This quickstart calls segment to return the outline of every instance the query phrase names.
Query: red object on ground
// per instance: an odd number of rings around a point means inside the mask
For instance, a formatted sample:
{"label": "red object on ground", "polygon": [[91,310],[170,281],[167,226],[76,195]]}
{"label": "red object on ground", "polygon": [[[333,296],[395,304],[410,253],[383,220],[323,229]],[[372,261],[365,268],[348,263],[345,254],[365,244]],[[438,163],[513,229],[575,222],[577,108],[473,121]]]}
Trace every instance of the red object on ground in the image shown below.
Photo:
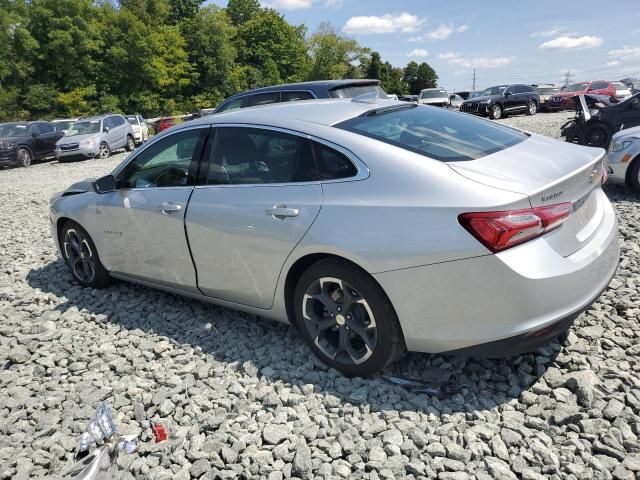
{"label": "red object on ground", "polygon": [[165,428],[164,427],[161,423],[151,422],[151,426],[153,433],[154,431],[155,439],[155,443],[159,443],[168,439],[168,435]]}

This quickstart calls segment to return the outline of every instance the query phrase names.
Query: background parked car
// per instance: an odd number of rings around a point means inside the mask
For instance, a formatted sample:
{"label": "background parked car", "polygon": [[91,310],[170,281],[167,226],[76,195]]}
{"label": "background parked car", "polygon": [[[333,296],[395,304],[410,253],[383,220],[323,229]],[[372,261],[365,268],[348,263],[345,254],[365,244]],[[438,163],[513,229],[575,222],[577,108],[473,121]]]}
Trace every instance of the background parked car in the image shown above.
{"label": "background parked car", "polygon": [[53,159],[56,142],[64,135],[63,131],[58,131],[53,123],[41,121],[33,121],[31,122],[16,122],[0,124],[0,166],[15,166],[28,167],[35,161],[49,159]]}
{"label": "background parked car", "polygon": [[405,95],[397,97],[399,98],[397,99],[401,101],[412,102],[417,103],[418,101],[418,96],[416,95]]}
{"label": "background parked car", "polygon": [[560,110],[573,109],[574,105],[573,98],[579,95],[590,94],[616,97],[616,89],[612,82],[600,80],[592,81],[580,82],[569,85],[564,91],[553,95],[551,99],[547,103],[548,110]]}
{"label": "background parked car", "polygon": [[477,96],[463,102],[460,108],[460,111],[488,117],[494,119],[498,119],[508,114],[517,113],[525,113],[528,115],[534,115],[537,111],[540,101],[538,93],[534,91],[534,87],[522,84],[513,84],[509,85],[501,85],[488,88],[484,90]]}
{"label": "background parked car", "polygon": [[547,105],[552,96],[556,94],[560,93],[560,89],[552,84],[535,84],[531,86],[534,86],[536,90],[539,95],[540,99],[540,105],[539,103],[540,110],[547,110]]}
{"label": "background parked car", "polygon": [[459,109],[462,104],[465,100],[463,98],[456,94],[450,94],[449,97],[449,107],[455,109]]}
{"label": "background parked car", "polygon": [[216,108],[216,113],[235,109],[275,103],[327,98],[352,98],[367,93],[375,93],[380,99],[387,99],[387,95],[381,87],[379,80],[357,79],[346,79],[344,80],[316,81],[293,84],[287,84],[265,87],[237,94],[226,100]]}
{"label": "background parked car", "polygon": [[419,96],[418,103],[434,106],[445,107],[449,105],[449,97],[448,93],[445,89],[439,88],[428,88],[421,91]]}
{"label": "background parked car", "polygon": [[607,172],[609,175],[609,180],[614,183],[623,183],[632,188],[635,192],[640,194],[640,126],[619,131],[613,135],[607,156]]}
{"label": "background parked car", "polygon": [[135,114],[137,115],[126,115],[125,117],[131,126],[134,134],[134,139],[136,144],[139,145],[147,141],[149,137],[149,129],[147,123],[141,115]]}
{"label": "background parked car", "polygon": [[128,151],[132,151],[135,147],[134,133],[132,127],[123,115],[117,114],[106,115],[84,118],[70,125],[65,136],[57,142],[55,154],[59,162],[77,159],[84,159],[97,157],[103,159],[109,157],[112,151],[124,148]]}
{"label": "background parked car", "polygon": [[55,126],[57,130],[62,131],[66,133],[66,131],[72,123],[80,119],[78,118],[69,118],[67,119],[56,119],[52,120],[52,123],[56,125]]}
{"label": "background parked car", "polygon": [[458,95],[464,99],[465,100],[467,100],[474,97],[479,95],[480,92],[474,91],[457,91],[453,93],[457,95]]}
{"label": "background parked car", "polygon": [[615,88],[616,92],[615,96],[620,100],[623,100],[628,97],[632,95],[632,93],[629,87],[623,83],[621,82],[612,82],[612,83]]}

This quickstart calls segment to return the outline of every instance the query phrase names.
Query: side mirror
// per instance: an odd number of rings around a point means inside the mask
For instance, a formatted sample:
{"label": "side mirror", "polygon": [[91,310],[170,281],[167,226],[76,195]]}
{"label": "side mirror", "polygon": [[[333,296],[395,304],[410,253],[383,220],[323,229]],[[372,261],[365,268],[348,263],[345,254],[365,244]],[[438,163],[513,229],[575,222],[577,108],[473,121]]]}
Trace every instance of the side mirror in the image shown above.
{"label": "side mirror", "polygon": [[108,193],[116,190],[116,182],[114,176],[110,174],[93,181],[93,185],[95,190],[98,194]]}
{"label": "side mirror", "polygon": [[104,128],[104,132],[107,133],[108,133],[110,129],[111,128],[107,126],[105,127]]}

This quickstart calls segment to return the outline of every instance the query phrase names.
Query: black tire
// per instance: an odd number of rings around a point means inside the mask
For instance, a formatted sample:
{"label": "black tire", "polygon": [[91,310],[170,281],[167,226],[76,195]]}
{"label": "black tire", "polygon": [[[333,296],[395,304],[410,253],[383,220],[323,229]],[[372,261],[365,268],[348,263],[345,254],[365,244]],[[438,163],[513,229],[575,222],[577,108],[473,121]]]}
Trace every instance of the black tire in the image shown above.
{"label": "black tire", "polygon": [[503,111],[502,107],[498,104],[492,106],[490,110],[489,115],[490,118],[495,120],[499,119],[503,117]]}
{"label": "black tire", "polygon": [[111,155],[111,151],[109,145],[105,142],[101,142],[97,156],[100,159],[106,159]]}
{"label": "black tire", "polygon": [[135,146],[135,142],[134,138],[130,135],[127,135],[127,138],[126,151],[130,152],[134,150]]}
{"label": "black tire", "polygon": [[25,168],[30,166],[33,162],[33,156],[30,150],[26,148],[22,147],[23,148],[19,148],[16,154],[18,161],[18,166]]}
{"label": "black tire", "polygon": [[[302,337],[316,355],[325,363],[349,377],[370,376],[382,370],[404,352],[405,345],[400,325],[394,309],[385,293],[370,275],[356,266],[340,259],[324,259],[310,266],[301,277],[294,292],[294,320]],[[343,339],[348,348],[342,349]],[[319,287],[319,293],[313,293]],[[343,286],[348,293],[342,291]],[[345,305],[344,311],[340,305]]]}
{"label": "black tire", "polygon": [[594,147],[607,148],[611,140],[613,132],[609,126],[604,123],[595,121],[584,127],[578,136],[578,143],[582,145],[590,146]]}
{"label": "black tire", "polygon": [[[59,232],[60,246],[63,258],[68,266],[74,278],[82,285],[86,287],[97,288],[104,288],[110,285],[112,281],[111,277],[100,261],[96,247],[88,233],[78,223],[71,221],[66,221]],[[77,241],[77,246],[74,246],[74,237]]]}
{"label": "black tire", "polygon": [[627,178],[627,184],[635,193],[640,194],[640,155],[637,155],[629,167]]}
{"label": "black tire", "polygon": [[530,100],[527,105],[526,114],[526,115],[531,116],[535,115],[537,112],[537,107],[538,109],[536,102],[532,100]]}

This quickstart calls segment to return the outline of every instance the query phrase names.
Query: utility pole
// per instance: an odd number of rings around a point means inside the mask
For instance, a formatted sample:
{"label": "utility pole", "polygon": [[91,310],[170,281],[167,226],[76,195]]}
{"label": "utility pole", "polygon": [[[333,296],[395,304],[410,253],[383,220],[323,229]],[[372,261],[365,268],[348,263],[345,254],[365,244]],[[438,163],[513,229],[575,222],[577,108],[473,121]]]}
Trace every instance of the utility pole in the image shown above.
{"label": "utility pole", "polygon": [[565,87],[569,85],[570,83],[570,81],[573,76],[573,75],[570,70],[568,70],[563,73],[564,81],[564,85]]}
{"label": "utility pole", "polygon": [[475,92],[476,90],[476,71],[474,67],[473,72],[473,86],[472,91]]}

